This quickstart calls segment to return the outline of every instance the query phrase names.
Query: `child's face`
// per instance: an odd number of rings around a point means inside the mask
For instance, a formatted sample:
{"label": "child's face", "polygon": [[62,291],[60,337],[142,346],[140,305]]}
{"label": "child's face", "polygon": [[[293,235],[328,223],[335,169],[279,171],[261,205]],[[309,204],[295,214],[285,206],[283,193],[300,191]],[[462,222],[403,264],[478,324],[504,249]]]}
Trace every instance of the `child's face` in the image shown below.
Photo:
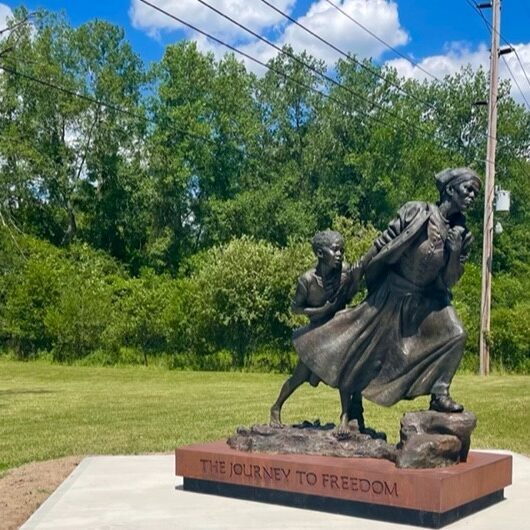
{"label": "child's face", "polygon": [[335,240],[329,245],[324,246],[318,251],[317,255],[320,261],[328,267],[334,269],[336,269],[342,266],[343,259],[344,253],[343,242],[339,240]]}

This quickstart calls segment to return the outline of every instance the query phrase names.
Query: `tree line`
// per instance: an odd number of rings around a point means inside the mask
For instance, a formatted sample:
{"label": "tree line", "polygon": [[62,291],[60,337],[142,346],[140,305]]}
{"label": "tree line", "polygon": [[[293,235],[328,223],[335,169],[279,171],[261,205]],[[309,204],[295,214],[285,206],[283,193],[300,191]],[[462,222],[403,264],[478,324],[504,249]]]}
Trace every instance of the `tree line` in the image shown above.
{"label": "tree line", "polygon": [[[20,24],[0,41],[0,339],[5,349],[23,357],[50,355],[57,360],[90,359],[97,363],[158,357],[177,367],[287,369],[292,361],[289,339],[292,328],[301,323],[289,314],[289,297],[296,278],[313,260],[308,241],[319,228],[338,227],[350,241],[350,259],[355,259],[407,200],[437,200],[433,174],[448,166],[469,166],[483,173],[487,135],[487,112],[473,103],[487,98],[487,74],[469,69],[431,82],[400,79],[396,72],[367,61],[338,60],[330,75],[325,64],[305,53],[297,54],[289,47],[268,63],[269,69],[258,77],[230,53],[219,60],[185,41],[168,47],[160,61],[146,67],[125,38],[123,29],[98,20],[73,28],[62,15],[42,11],[32,24]],[[513,193],[512,211],[501,219],[504,231],[495,238],[493,326],[492,341],[496,366],[512,370],[529,370],[530,336],[523,318],[528,310],[530,239],[530,112],[510,97],[507,83],[500,87],[497,167],[498,181]],[[466,275],[455,293],[455,302],[470,332],[466,362],[470,368],[476,365],[480,287],[482,208],[478,203],[468,218],[477,242]],[[16,11],[14,24],[28,14],[23,8]]]}

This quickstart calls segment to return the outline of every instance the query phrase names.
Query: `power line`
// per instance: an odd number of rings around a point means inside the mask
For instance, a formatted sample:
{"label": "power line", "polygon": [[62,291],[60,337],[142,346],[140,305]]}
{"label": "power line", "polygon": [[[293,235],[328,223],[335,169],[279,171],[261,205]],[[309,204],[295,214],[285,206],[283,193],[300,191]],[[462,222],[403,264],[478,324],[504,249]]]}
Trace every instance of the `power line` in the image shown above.
{"label": "power line", "polygon": [[[503,40],[511,49],[515,51],[515,50],[509,43],[501,34],[499,30],[493,28],[492,24],[488,21],[480,9],[477,5],[473,0],[466,0],[472,9],[477,12],[483,21],[491,36],[494,30],[499,38]],[[510,68],[506,60],[503,55],[502,58],[505,65],[512,78],[520,92],[524,100],[530,108],[530,106],[526,98]],[[526,77],[526,73],[521,62],[521,66]],[[494,106],[498,105],[498,101],[494,101]],[[524,173],[527,177],[530,177],[525,170]],[[490,52],[493,53],[493,50]]]}
{"label": "power line", "polygon": [[[167,16],[197,32],[219,44],[242,56],[263,67],[287,79],[288,79],[305,88],[328,98],[333,99],[333,97],[296,79],[272,67],[264,62],[241,50],[235,47],[206,32],[161,8],[145,0],[140,0],[140,1],[163,14]],[[338,103],[341,103],[337,100]]]}
{"label": "power line", "polygon": [[[388,48],[406,60],[429,76],[433,79],[441,83],[442,81],[437,77],[426,70],[420,65],[413,61],[382,39],[368,28],[346,12],[339,6],[330,0],[324,0],[329,4],[346,17],[364,30]],[[427,103],[430,108],[436,111],[436,110],[431,104]],[[488,162],[485,160],[480,160],[483,162]]]}
{"label": "power line", "polygon": [[[156,121],[147,117],[124,108],[107,102],[102,101],[82,93],[76,91],[36,77],[5,65],[0,65],[0,69],[11,74],[58,91],[68,95],[102,107],[107,108],[140,120],[148,122],[156,123]],[[209,138],[192,133],[176,127],[171,127],[174,131],[195,139],[212,143],[214,142]]]}
{"label": "power line", "polygon": [[526,71],[517,51],[515,47],[514,46],[513,50],[516,57],[518,61],[525,78],[530,88],[530,79]]}
{"label": "power line", "polygon": [[[234,46],[227,43],[205,31],[157,6],[146,0],[139,0],[143,3],[186,26],[219,44],[269,70],[303,87],[337,103],[348,112],[352,111],[339,100],[333,96],[304,83],[258,59]],[[315,73],[327,80],[349,92],[356,97],[362,99],[368,103],[379,108],[385,112],[404,122],[406,125],[410,126],[410,124],[395,114],[375,102],[348,88],[322,73],[307,63],[286,51],[281,52],[291,57],[299,63],[309,68]],[[361,114],[367,118],[385,125],[390,125],[383,120],[360,109],[355,109]],[[416,126],[413,127],[424,132]]]}
{"label": "power line", "polygon": [[[494,30],[491,24],[484,15],[481,10],[473,0],[465,0],[475,12],[476,11],[483,21],[487,28],[490,33]],[[502,56],[503,61],[510,75],[521,95],[526,104],[530,109],[530,104],[527,99],[509,65],[505,57]],[[495,30],[501,40],[514,51],[525,77],[530,87],[530,80],[524,68],[523,64],[518,55],[516,51],[513,47],[501,34],[498,30]]]}
{"label": "power line", "polygon": [[[356,64],[362,68],[370,72],[386,82],[397,88],[402,92],[416,101],[427,105],[433,111],[437,112],[437,109],[430,104],[408,93],[398,84],[393,83],[385,77],[354,58],[322,37],[299,22],[272,4],[267,0],[261,0],[261,2],[265,4],[288,20],[308,33],[330,47]],[[425,134],[431,134],[417,126],[413,125],[413,128]],[[487,163],[488,159],[474,159],[475,161],[480,162]],[[404,119],[403,121],[409,125]]]}
{"label": "power line", "polygon": [[[347,91],[354,96],[372,105],[389,114],[395,118],[410,126],[409,122],[372,100],[369,99],[360,93],[349,88],[340,83],[331,77],[321,72],[307,62],[270,41],[266,38],[250,29],[233,18],[214,7],[203,0],[196,0],[201,4],[239,27],[276,50],[283,55],[286,55],[299,64],[310,70],[337,87]],[[152,5],[147,2],[143,2],[149,5]],[[418,126],[412,125],[416,128]]]}
{"label": "power line", "polygon": [[[294,55],[278,47],[260,35],[247,28],[227,15],[214,8],[202,0],[197,0],[203,5],[211,9],[220,15],[252,34],[256,37],[272,46],[283,54],[288,56],[338,87],[350,92],[354,97],[359,98],[378,108],[393,117],[401,121],[409,128],[405,130],[411,138],[415,138],[411,135],[411,127],[416,131],[426,136],[431,140],[432,134],[426,131],[417,125],[411,124],[406,120],[375,102],[356,92],[342,85],[335,80],[317,70],[313,67]],[[200,29],[147,0],[139,0],[143,3],[214,41],[243,56],[273,72],[334,101],[345,108],[343,104],[332,96],[299,81],[276,69],[245,52]],[[367,113],[363,111],[358,111],[364,116],[372,120],[387,126],[391,126],[395,132],[399,132],[396,127],[373,115]],[[487,160],[481,159],[474,159],[476,162],[487,163]],[[346,111],[351,111],[347,107]],[[437,110],[431,106],[435,111]]]}
{"label": "power line", "polygon": [[31,12],[22,19],[16,23],[11,26],[7,26],[4,28],[0,30],[0,35],[8,31],[11,31],[22,25],[26,23],[29,19],[37,14],[36,12]]}
{"label": "power line", "polygon": [[[76,91],[61,86],[51,82],[40,79],[5,65],[0,65],[0,69],[17,76],[59,91],[68,95],[74,97],[111,109],[141,120],[156,123],[156,121],[135,113],[119,106],[101,101]],[[331,95],[319,90],[296,79],[274,68],[244,52],[197,28],[174,16],[169,13],[166,14],[173,18],[210,38],[215,41],[244,56],[283,77],[335,102],[347,111],[351,113],[351,109],[347,107],[339,100]],[[211,139],[203,136],[197,135],[181,129],[173,128],[175,131],[199,140],[214,143]],[[371,115],[357,108],[358,112],[367,118],[385,125],[389,125],[376,116]],[[144,2],[157,10],[161,9],[149,3],[150,2]]]}
{"label": "power line", "polygon": [[505,65],[509,73],[525,102],[530,109],[530,104],[527,99],[525,95],[511,69],[507,61],[503,56],[502,58]]}
{"label": "power line", "polygon": [[[420,65],[416,63],[410,59],[405,55],[382,39],[368,28],[342,9],[342,8],[330,0],[324,0],[329,4],[346,17],[364,30],[388,48],[409,62],[430,77],[438,82],[443,83],[440,79],[425,69]],[[430,109],[433,106],[429,104]],[[481,161],[486,162],[486,159]]]}
{"label": "power line", "polygon": [[[30,75],[5,65],[0,65],[0,69],[14,75],[58,91],[70,96],[78,98],[83,100],[130,116],[137,119],[157,124],[157,121],[136,113],[122,107],[109,103],[104,102],[81,93],[56,84]],[[351,109],[347,108],[341,101],[328,94],[324,93],[313,87],[304,84],[282,72],[272,69],[276,73],[317,93],[328,98],[349,112]],[[171,129],[192,138],[210,143],[215,143],[212,139],[189,132],[172,126]],[[369,119],[379,122],[384,125],[388,125],[384,121],[375,116],[368,114],[363,111],[358,111]],[[265,63],[262,64],[267,67]]]}
{"label": "power line", "polygon": [[[84,94],[22,72],[8,66],[0,65],[0,69],[11,74],[28,80],[51,89],[56,90],[69,96],[74,97],[99,106],[104,107],[140,120],[157,124],[157,121],[131,111],[120,106],[105,102]],[[210,143],[215,143],[212,139],[192,133],[171,125],[171,129],[179,133],[194,139]],[[346,110],[351,111],[341,101],[329,95],[315,89],[317,92],[333,101]],[[366,118],[380,123],[385,126],[389,124],[375,116],[360,111]],[[296,82],[296,80],[291,78],[281,72],[276,71],[276,73]],[[487,160],[474,158],[475,162],[485,162]],[[308,88],[314,88],[305,85]]]}
{"label": "power line", "polygon": [[[501,40],[508,46],[509,46],[514,53],[518,61],[525,78],[530,87],[530,79],[521,60],[517,51],[505,37],[498,30],[497,32]],[[491,32],[493,29],[489,22],[483,15],[481,11],[475,2],[473,6],[478,12]],[[512,74],[512,77],[515,82],[515,78]],[[507,64],[505,60],[506,66]]]}
{"label": "power line", "polygon": [[408,92],[398,83],[390,80],[382,74],[358,60],[354,57],[330,42],[295,19],[269,2],[268,0],[262,0],[260,1],[268,6],[276,12],[320,41],[361,68],[364,69],[395,88],[409,97],[424,105],[428,106],[432,110],[436,110],[430,103]]}
{"label": "power line", "polygon": [[348,13],[341,8],[341,7],[330,0],[324,0],[331,6],[366,32],[374,38],[379,42],[399,56],[406,60],[411,64],[423,72],[434,80],[441,82],[441,80],[433,74],[428,71],[419,64],[415,62],[380,37]]}
{"label": "power line", "polygon": [[[229,44],[201,29],[156,5],[147,0],[140,0],[140,1],[172,19],[221,45],[275,73],[325,97],[337,103],[350,113],[350,109],[345,107],[344,104],[329,94],[327,94],[311,86],[307,85],[292,77],[280,71],[236,47]],[[361,97],[373,105],[377,106],[390,115],[400,120],[409,127],[411,127],[410,123],[381,106],[351,91],[355,97]],[[376,116],[369,114],[363,111],[359,111],[362,115],[371,120],[376,121],[386,126],[391,126],[395,132],[401,132],[396,127],[381,119]],[[421,133],[432,140],[432,133],[424,130],[416,125],[411,125],[415,130]],[[488,163],[487,159],[474,158],[473,161],[483,164]],[[405,129],[409,136],[413,139],[410,129]],[[341,84],[333,80],[340,88]],[[315,73],[322,75],[317,70]]]}
{"label": "power line", "polygon": [[[145,116],[133,112],[113,104],[107,103],[75,91],[35,77],[6,66],[0,66],[0,68],[14,75],[19,76],[77,98],[126,114],[141,120],[156,123],[156,121]],[[148,5],[166,14],[170,17],[226,47],[240,54],[283,77],[292,81],[333,101],[349,112],[352,110],[346,107],[343,102],[324,92],[303,83],[255,58],[248,54],[193,26],[150,3],[145,0],[140,0]],[[213,142],[211,139],[177,128],[172,128],[177,132],[202,141]],[[391,125],[378,117],[358,109],[358,112],[367,118],[387,126]],[[415,129],[423,133],[427,133],[416,126]],[[477,162],[486,162],[482,159],[473,159]],[[408,125],[407,121],[401,120]],[[410,134],[410,130],[406,131]]]}
{"label": "power line", "polygon": [[[441,83],[443,82],[436,76],[428,71],[419,64],[415,62],[402,53],[394,47],[389,44],[345,11],[339,6],[330,0],[324,0],[329,4],[346,17],[364,30],[385,46],[398,55],[406,60],[411,64],[427,75],[433,79]],[[430,109],[436,110],[433,106],[429,104]]]}

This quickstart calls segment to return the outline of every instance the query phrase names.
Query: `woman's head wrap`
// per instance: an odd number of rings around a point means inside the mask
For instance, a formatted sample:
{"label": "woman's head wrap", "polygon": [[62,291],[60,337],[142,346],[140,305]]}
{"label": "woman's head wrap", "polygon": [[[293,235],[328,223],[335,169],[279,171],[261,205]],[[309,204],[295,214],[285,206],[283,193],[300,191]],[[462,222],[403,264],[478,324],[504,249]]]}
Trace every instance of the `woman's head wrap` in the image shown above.
{"label": "woman's head wrap", "polygon": [[469,168],[464,167],[460,168],[447,169],[435,175],[437,188],[441,194],[446,189],[448,185],[456,185],[464,181],[471,180],[477,184],[478,189],[480,189],[482,184],[481,180],[477,173]]}

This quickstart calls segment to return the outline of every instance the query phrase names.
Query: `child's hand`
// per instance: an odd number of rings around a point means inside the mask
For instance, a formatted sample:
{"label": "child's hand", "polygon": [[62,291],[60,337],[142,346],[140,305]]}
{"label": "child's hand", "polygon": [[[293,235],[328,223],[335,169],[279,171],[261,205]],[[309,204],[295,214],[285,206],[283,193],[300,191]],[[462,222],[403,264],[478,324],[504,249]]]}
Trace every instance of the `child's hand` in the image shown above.
{"label": "child's hand", "polygon": [[345,302],[349,303],[351,300],[359,290],[362,276],[364,272],[363,265],[359,262],[357,262],[351,266],[348,271],[348,279],[345,286]]}
{"label": "child's hand", "polygon": [[364,268],[362,262],[358,261],[351,265],[349,273],[351,278],[351,282],[355,284],[358,289],[359,285],[364,272]]}

